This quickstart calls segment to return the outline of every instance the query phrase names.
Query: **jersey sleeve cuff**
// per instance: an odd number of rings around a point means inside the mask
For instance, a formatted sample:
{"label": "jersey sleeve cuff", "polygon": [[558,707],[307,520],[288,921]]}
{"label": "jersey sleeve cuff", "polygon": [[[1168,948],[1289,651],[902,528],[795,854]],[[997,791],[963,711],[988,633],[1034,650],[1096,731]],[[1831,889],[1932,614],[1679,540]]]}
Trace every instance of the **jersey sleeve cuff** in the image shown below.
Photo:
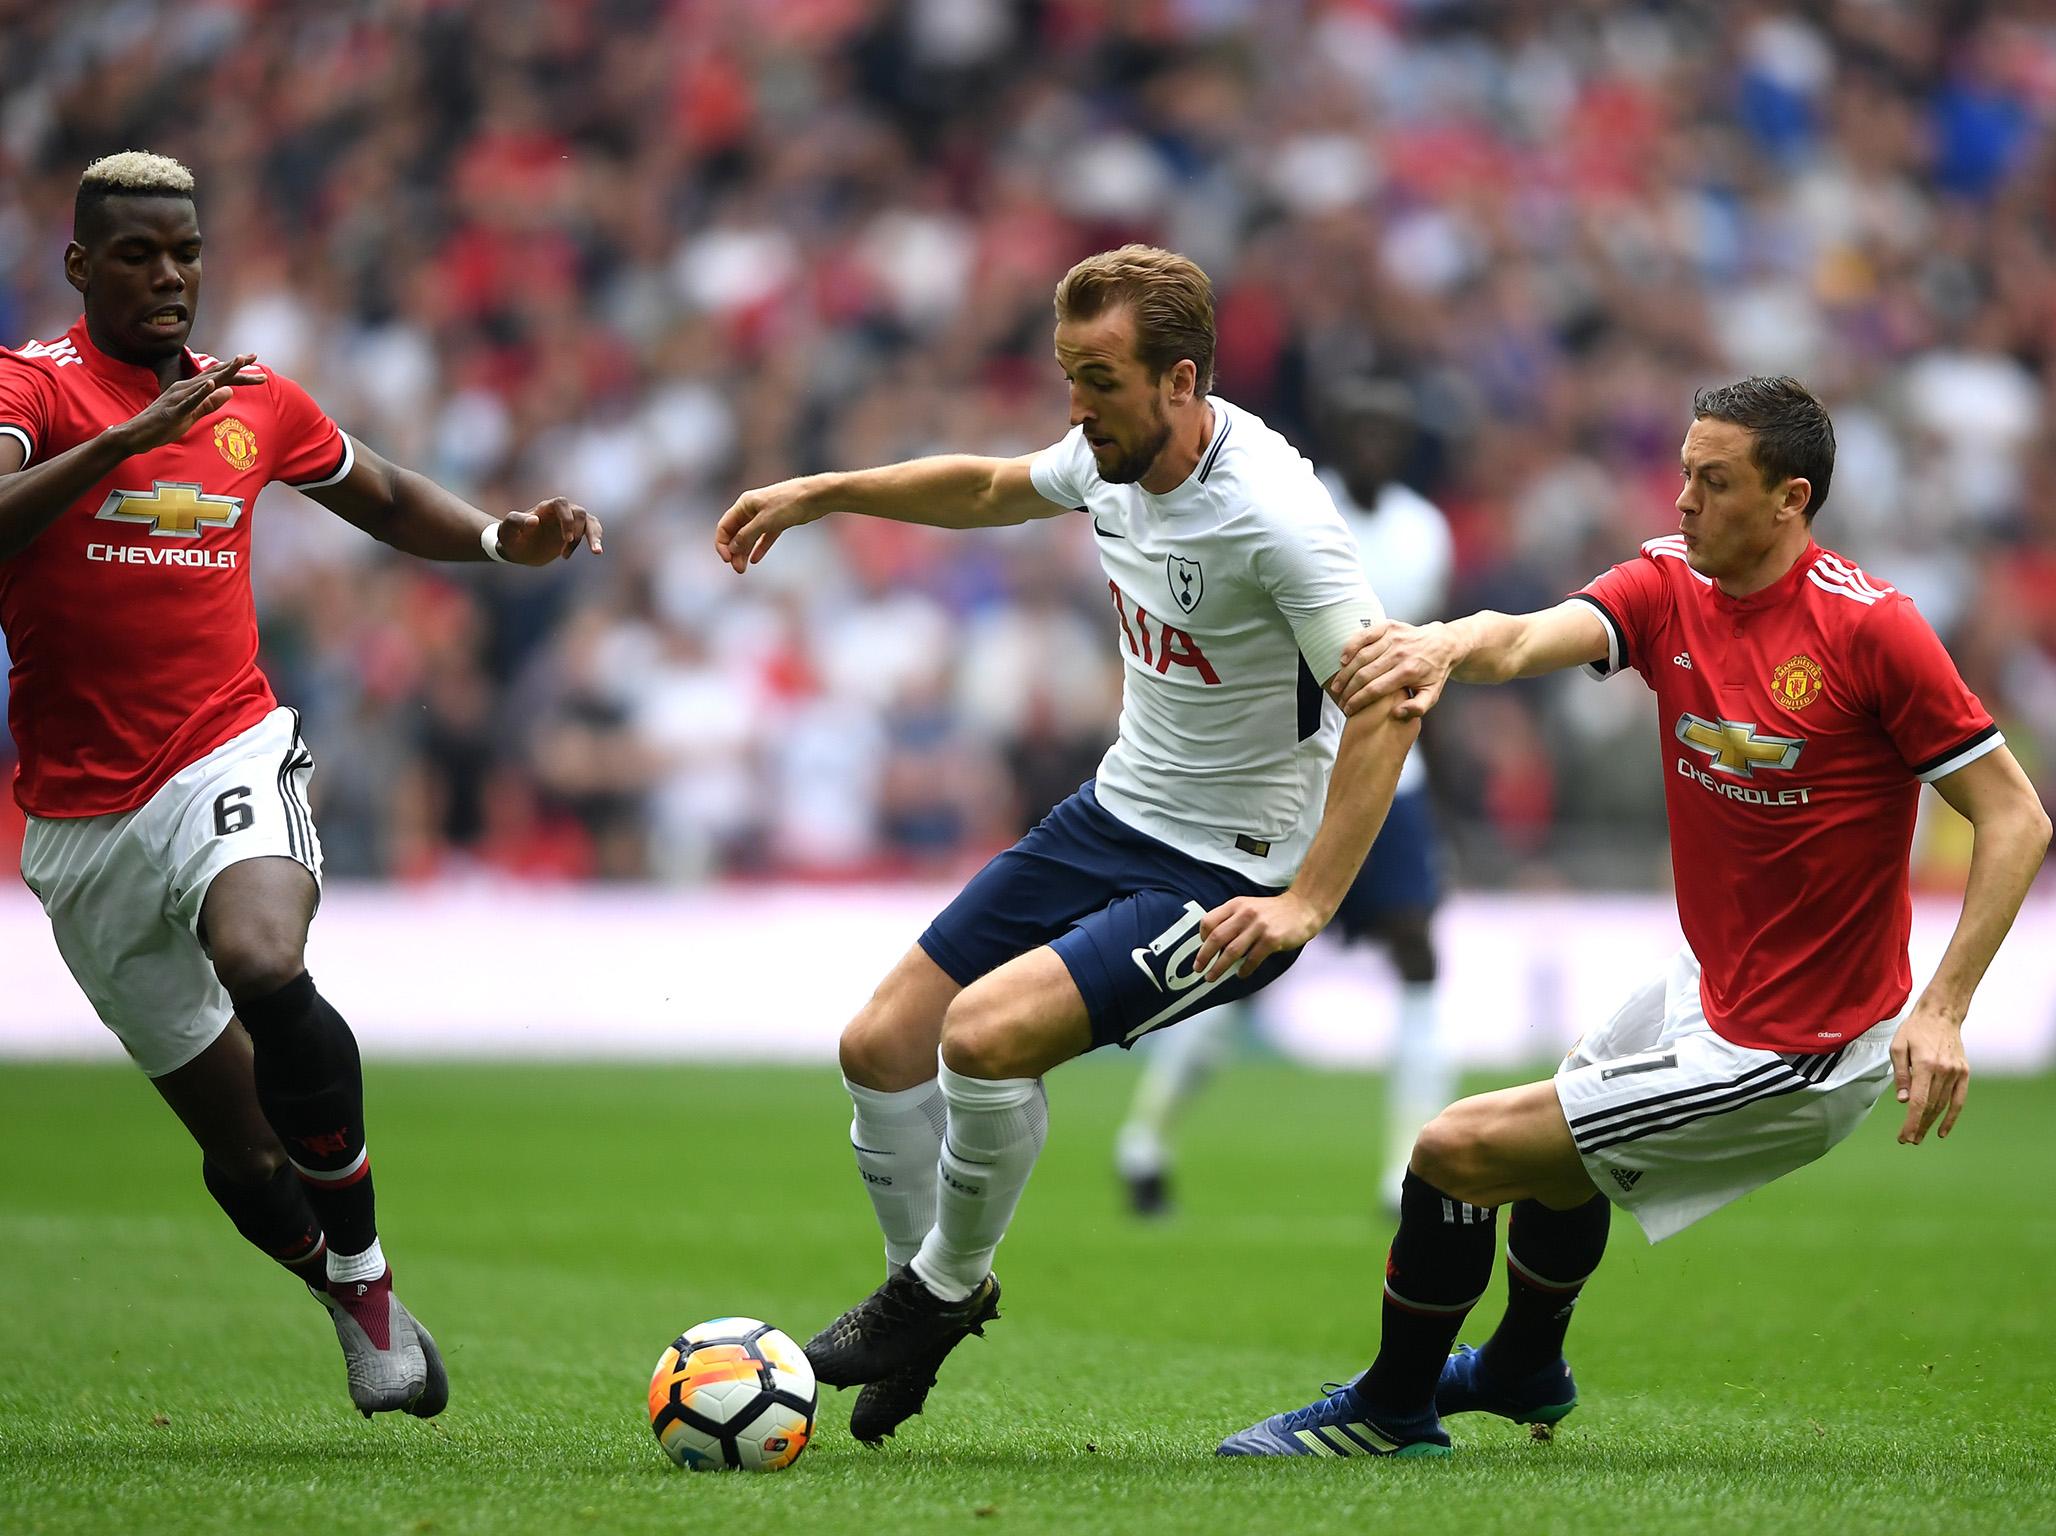
{"label": "jersey sleeve cuff", "polygon": [[1316,681],[1325,687],[1341,669],[1343,644],[1355,633],[1381,622],[1386,617],[1377,597],[1366,586],[1358,594],[1294,621],[1295,636],[1301,653]]}
{"label": "jersey sleeve cuff", "polygon": [[306,491],[335,484],[346,478],[354,466],[354,446],[347,433],[338,432],[342,445],[341,459],[331,473],[311,480],[286,482],[296,490]]}
{"label": "jersey sleeve cuff", "polygon": [[2004,738],[1995,722],[1985,727],[1962,743],[1946,752],[1915,766],[1913,772],[1920,782],[1932,783],[1968,765],[2004,744]]}
{"label": "jersey sleeve cuff", "polygon": [[1572,594],[1574,599],[1589,603],[1599,616],[1607,637],[1608,655],[1604,660],[1587,663],[1585,669],[1594,677],[1604,679],[1614,675],[1629,665],[1629,653],[1624,629],[1608,608],[1595,596],[1586,592]]}
{"label": "jersey sleeve cuff", "polygon": [[1059,484],[1054,461],[1065,445],[1060,443],[1038,453],[1029,465],[1031,481],[1036,491],[1046,500],[1057,506],[1080,512],[1087,510],[1078,505],[1076,497],[1066,494]]}
{"label": "jersey sleeve cuff", "polygon": [[32,439],[26,429],[12,424],[0,424],[0,436],[10,437],[20,442],[23,448],[25,465],[34,457],[35,447]]}

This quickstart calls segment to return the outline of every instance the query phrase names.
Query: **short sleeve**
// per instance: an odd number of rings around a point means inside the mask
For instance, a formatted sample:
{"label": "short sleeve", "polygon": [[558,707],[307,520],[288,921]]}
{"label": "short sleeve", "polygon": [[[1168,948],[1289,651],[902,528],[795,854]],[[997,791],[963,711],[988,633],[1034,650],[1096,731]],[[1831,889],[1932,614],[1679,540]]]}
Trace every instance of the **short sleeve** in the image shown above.
{"label": "short sleeve", "polygon": [[1075,510],[1084,510],[1087,498],[1087,487],[1095,474],[1094,463],[1081,426],[1073,429],[1060,441],[1036,455],[1030,466],[1031,479],[1037,492],[1056,505]]}
{"label": "short sleeve", "polygon": [[1384,621],[1384,609],[1364,574],[1356,541],[1324,493],[1320,494],[1323,515],[1290,519],[1284,527],[1269,531],[1255,553],[1254,566],[1260,582],[1292,629],[1299,649],[1316,681],[1325,686],[1340,669],[1342,647],[1351,634]]}
{"label": "short sleeve", "polygon": [[305,491],[336,483],[346,477],[354,463],[354,449],[348,438],[296,381],[274,373],[270,381],[280,439],[269,478]]}
{"label": "short sleeve", "polygon": [[0,349],[0,435],[19,441],[24,449],[24,465],[34,462],[47,445],[54,414],[55,385],[47,371]]}
{"label": "short sleeve", "polygon": [[1613,567],[1570,596],[1588,603],[1598,612],[1607,635],[1608,656],[1587,666],[1594,677],[1607,678],[1631,667],[1648,677],[1648,657],[1664,612],[1667,597],[1661,572],[1652,557],[1641,555]]}
{"label": "short sleeve", "polygon": [[1911,600],[1896,591],[1874,605],[1857,630],[1855,652],[1862,703],[1873,711],[1910,772],[1923,782],[1934,782],[2004,744],[1995,721],[1963,679],[1940,639]]}

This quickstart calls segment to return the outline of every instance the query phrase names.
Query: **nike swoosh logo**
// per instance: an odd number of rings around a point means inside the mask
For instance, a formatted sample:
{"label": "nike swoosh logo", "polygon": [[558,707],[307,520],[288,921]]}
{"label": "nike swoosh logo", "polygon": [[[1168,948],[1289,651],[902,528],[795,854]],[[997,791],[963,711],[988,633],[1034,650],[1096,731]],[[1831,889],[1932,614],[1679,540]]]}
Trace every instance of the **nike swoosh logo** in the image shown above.
{"label": "nike swoosh logo", "polygon": [[1149,952],[1144,948],[1138,947],[1131,950],[1131,958],[1138,967],[1149,980],[1154,988],[1161,993],[1164,989],[1145,957]]}
{"label": "nike swoosh logo", "polygon": [[1106,529],[1095,519],[1093,523],[1094,532],[1101,536],[1116,539],[1124,539],[1125,535],[1115,531]]}

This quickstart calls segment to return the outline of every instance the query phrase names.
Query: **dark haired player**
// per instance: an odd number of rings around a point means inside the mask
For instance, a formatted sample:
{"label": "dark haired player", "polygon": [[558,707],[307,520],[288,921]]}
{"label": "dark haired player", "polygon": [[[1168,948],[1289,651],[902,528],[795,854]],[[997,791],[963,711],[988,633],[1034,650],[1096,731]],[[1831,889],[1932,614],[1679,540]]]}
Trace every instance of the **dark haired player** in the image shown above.
{"label": "dark haired player", "polygon": [[64,268],[85,312],[63,337],[0,353],[0,620],[11,654],[9,724],[21,757],[14,791],[27,816],[22,875],[46,908],[60,952],[96,1010],[201,1146],[204,1184],[242,1235],[304,1280],[333,1316],[357,1408],[432,1416],[448,1402],[447,1379],[433,1340],[397,1300],[376,1231],[358,1050],[350,1029],[306,973],[303,950],[320,891],[320,848],[305,800],[314,760],[256,664],[258,640],[249,571],[251,502],[268,482],[288,483],[384,542],[423,558],[545,565],[601,538],[599,522],[561,498],[498,520],[349,440],[294,382],[255,369],[250,354],[219,361],[187,349],[201,286],[201,240],[190,172],[165,157],[129,151],[97,161],[82,176]]}
{"label": "dark haired player", "polygon": [[[1349,1387],[1229,1437],[1223,1455],[1448,1455],[1442,1414],[1480,1410],[1535,1424],[1560,1420],[1578,1401],[1562,1347],[1573,1304],[1603,1254],[1611,1200],[1657,1241],[1820,1156],[1852,1132],[1892,1080],[1906,1109],[1900,1142],[1948,1135],[1964,1104],[1969,1075],[1960,1032],[1973,992],[2015,917],[2049,842],[2050,821],[1992,721],[1910,599],[1812,541],[1811,525],[1830,488],[1835,438],[1821,403],[1793,380],[1757,378],[1699,394],[1683,449],[1680,533],[1652,541],[1557,608],[1517,617],[1488,612],[1419,629],[1395,624],[1350,645],[1339,691],[1351,709],[1411,689],[1397,712],[1413,717],[1434,706],[1448,680],[1495,683],[1585,664],[1602,677],[1633,668],[1656,693],[1679,915],[1687,943],[1667,967],[1575,1046],[1552,1080],[1462,1100],[1429,1124],[1416,1143],[1385,1275],[1381,1350]],[[1911,1008],[1909,857],[1920,783],[1929,783],[1974,825],[1975,843],[1960,920],[1934,977]],[[1498,1207],[1510,1206],[1506,1315],[1482,1349],[1450,1346],[1490,1279]]]}

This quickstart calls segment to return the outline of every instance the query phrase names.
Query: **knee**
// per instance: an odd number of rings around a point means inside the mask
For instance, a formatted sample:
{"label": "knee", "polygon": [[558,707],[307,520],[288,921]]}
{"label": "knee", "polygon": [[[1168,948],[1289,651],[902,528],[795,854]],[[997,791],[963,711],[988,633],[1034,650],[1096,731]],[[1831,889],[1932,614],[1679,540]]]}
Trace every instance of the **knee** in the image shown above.
{"label": "knee", "polygon": [[286,1163],[286,1157],[282,1146],[274,1138],[261,1142],[245,1142],[228,1146],[211,1146],[203,1150],[203,1164],[211,1182],[217,1180],[239,1188],[254,1189],[269,1183]]}
{"label": "knee", "polygon": [[975,986],[958,995],[945,1016],[941,1044],[941,1060],[952,1072],[969,1077],[992,1080],[1040,1075],[1024,1046],[1018,1019],[1004,998],[989,990]]}
{"label": "knee", "polygon": [[927,1038],[886,1001],[876,996],[847,1024],[839,1040],[838,1052],[841,1072],[852,1083],[888,1093],[914,1087],[935,1077],[935,1053],[931,1034]]}
{"label": "knee", "polygon": [[1435,980],[1435,945],[1426,933],[1416,938],[1401,938],[1392,944],[1392,968],[1400,974],[1400,980],[1417,985],[1428,985]]}
{"label": "knee", "polygon": [[1411,984],[1433,983],[1437,978],[1437,955],[1427,915],[1407,911],[1388,921],[1380,934],[1394,969],[1403,982]]}
{"label": "knee", "polygon": [[1412,1171],[1444,1194],[1476,1204],[1490,1203],[1478,1198],[1487,1168],[1487,1152],[1477,1120],[1460,1103],[1444,1110],[1425,1126],[1416,1139],[1410,1163]]}
{"label": "knee", "polygon": [[248,919],[210,936],[210,952],[216,975],[233,1000],[242,1001],[270,996],[299,977],[305,969],[305,927],[291,916]]}

